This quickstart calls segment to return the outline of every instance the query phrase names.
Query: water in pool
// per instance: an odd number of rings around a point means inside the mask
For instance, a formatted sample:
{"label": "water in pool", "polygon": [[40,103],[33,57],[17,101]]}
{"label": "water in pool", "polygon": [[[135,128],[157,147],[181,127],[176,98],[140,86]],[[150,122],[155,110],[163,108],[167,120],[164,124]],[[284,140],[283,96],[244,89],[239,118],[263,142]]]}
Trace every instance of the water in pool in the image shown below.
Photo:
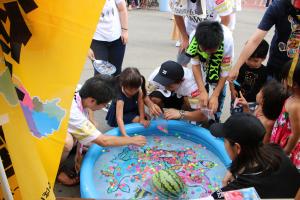
{"label": "water in pool", "polygon": [[152,189],[151,178],[155,173],[161,169],[170,169],[175,170],[185,183],[187,187],[187,192],[181,197],[190,199],[208,196],[214,191],[220,188],[222,179],[226,171],[226,168],[218,157],[201,145],[179,137],[167,136],[147,136],[147,145],[141,148],[132,146],[113,148],[106,148],[96,162],[94,170],[94,181],[96,189],[101,193],[101,198],[106,199],[162,199]]}

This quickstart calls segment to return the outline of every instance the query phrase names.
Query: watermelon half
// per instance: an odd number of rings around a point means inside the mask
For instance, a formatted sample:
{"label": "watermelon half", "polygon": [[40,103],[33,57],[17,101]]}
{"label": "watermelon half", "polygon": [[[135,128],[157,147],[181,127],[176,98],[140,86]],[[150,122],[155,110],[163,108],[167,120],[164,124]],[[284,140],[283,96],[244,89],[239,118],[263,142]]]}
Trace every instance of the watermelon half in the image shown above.
{"label": "watermelon half", "polygon": [[152,182],[154,189],[155,192],[160,196],[168,198],[180,198],[182,194],[186,192],[186,188],[185,184],[181,178],[174,170],[167,169],[163,169],[154,174],[152,178]]}

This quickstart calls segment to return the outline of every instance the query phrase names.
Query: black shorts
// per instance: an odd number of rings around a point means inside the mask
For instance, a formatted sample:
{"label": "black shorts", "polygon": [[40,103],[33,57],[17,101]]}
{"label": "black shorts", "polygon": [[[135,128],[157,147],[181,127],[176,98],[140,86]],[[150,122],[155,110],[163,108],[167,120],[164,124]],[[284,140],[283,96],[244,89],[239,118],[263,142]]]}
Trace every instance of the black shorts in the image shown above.
{"label": "black shorts", "polygon": [[184,97],[178,98],[176,93],[172,93],[170,97],[165,97],[161,92],[157,91],[154,91],[148,95],[151,97],[153,97],[161,99],[163,103],[163,107],[166,108],[170,108],[181,109],[184,103]]}

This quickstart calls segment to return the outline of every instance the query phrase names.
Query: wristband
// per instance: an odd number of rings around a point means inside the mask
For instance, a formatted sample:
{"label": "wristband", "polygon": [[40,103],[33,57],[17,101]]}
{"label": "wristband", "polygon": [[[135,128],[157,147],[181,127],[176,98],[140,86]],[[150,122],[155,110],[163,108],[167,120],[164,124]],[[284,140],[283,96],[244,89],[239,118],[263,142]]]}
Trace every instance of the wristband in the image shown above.
{"label": "wristband", "polygon": [[183,110],[179,110],[180,118],[180,120],[183,120],[184,118],[185,111]]}
{"label": "wristband", "polygon": [[126,30],[127,31],[129,29],[121,27],[122,30]]}

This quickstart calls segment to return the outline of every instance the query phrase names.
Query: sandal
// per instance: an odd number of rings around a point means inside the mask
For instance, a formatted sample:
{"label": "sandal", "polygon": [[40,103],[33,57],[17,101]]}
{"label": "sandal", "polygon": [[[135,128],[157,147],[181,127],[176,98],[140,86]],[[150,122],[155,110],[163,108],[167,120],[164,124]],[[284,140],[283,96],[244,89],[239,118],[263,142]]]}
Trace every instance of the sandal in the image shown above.
{"label": "sandal", "polygon": [[80,181],[79,176],[74,169],[69,168],[65,166],[63,166],[59,171],[59,173],[57,177],[57,181],[62,184],[66,186],[73,186],[78,185]]}

